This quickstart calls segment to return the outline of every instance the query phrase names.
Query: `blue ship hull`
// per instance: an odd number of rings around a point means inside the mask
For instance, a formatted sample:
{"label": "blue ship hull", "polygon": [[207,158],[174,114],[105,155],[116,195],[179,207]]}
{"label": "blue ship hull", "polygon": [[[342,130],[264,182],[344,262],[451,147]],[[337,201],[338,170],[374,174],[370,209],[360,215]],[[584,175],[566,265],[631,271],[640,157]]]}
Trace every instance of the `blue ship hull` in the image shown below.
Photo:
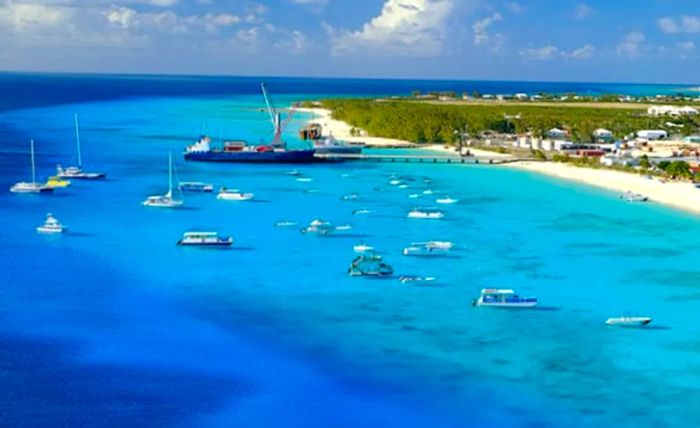
{"label": "blue ship hull", "polygon": [[250,163],[309,163],[315,161],[314,155],[316,150],[289,150],[291,151],[273,152],[228,152],[218,151],[185,153],[185,160],[191,161],[210,162]]}

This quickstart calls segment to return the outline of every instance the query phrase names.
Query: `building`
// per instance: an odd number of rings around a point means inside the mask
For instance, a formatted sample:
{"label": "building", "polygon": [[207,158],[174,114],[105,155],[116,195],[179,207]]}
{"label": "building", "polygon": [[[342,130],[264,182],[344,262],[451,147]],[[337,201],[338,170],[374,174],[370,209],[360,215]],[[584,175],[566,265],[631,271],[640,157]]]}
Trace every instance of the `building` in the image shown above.
{"label": "building", "polygon": [[636,133],[637,137],[649,140],[659,140],[668,138],[668,133],[664,130],[641,130]]}
{"label": "building", "polygon": [[691,135],[693,136],[688,136],[683,139],[684,144],[685,143],[694,144],[700,144],[700,136],[696,135]]}
{"label": "building", "polygon": [[594,131],[592,135],[593,135],[595,141],[600,143],[601,142],[608,142],[613,141],[614,137],[612,131],[606,129],[600,128]]}
{"label": "building", "polygon": [[567,138],[568,134],[568,132],[564,130],[556,128],[551,128],[547,133],[547,137],[554,140],[563,140]]}
{"label": "building", "polygon": [[638,160],[630,156],[623,156],[605,155],[600,158],[600,162],[602,165],[610,167],[618,165],[621,166],[635,166],[639,165]]}
{"label": "building", "polygon": [[688,106],[680,107],[665,105],[661,106],[652,106],[648,108],[647,113],[648,115],[657,117],[660,116],[676,116],[674,117],[683,116],[693,116],[698,115],[699,111],[697,109]]}

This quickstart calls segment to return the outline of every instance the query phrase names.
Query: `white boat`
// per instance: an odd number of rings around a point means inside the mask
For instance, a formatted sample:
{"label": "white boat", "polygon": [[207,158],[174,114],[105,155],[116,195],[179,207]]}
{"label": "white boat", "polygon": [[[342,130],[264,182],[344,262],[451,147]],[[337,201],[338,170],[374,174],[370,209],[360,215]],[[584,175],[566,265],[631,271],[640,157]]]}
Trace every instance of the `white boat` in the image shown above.
{"label": "white boat", "polygon": [[184,246],[194,246],[217,247],[230,247],[233,243],[233,237],[222,237],[216,232],[193,232],[185,232],[182,238],[177,243],[177,245]]}
{"label": "white boat", "polygon": [[364,215],[372,213],[372,211],[368,209],[357,209],[352,212],[353,215]]}
{"label": "white boat", "polygon": [[352,226],[348,224],[343,225],[337,226],[335,228],[336,231],[347,231],[352,230]]}
{"label": "white boat", "polygon": [[629,191],[627,191],[620,197],[628,202],[646,202],[650,199],[648,197],[640,194]]}
{"label": "white boat", "polygon": [[393,179],[389,181],[389,184],[396,186],[400,185],[402,182],[401,180],[397,179]]}
{"label": "white boat", "polygon": [[68,229],[67,226],[63,225],[54,217],[53,217],[51,213],[48,213],[45,220],[44,224],[36,228],[37,232],[45,234],[58,234],[62,233]]}
{"label": "white boat", "polygon": [[480,297],[474,301],[473,305],[476,306],[497,307],[510,308],[532,308],[538,304],[538,299],[534,297],[521,297],[516,294],[514,290],[508,289],[482,289]]}
{"label": "white boat", "polygon": [[432,282],[436,280],[436,278],[434,277],[409,276],[408,276],[401,276],[399,279],[402,284],[417,283]]}
{"label": "white boat", "polygon": [[236,201],[248,201],[254,199],[254,193],[243,193],[236,189],[231,189],[221,188],[217,195],[217,199],[223,200]]}
{"label": "white boat", "polygon": [[409,187],[409,185],[407,184],[402,184],[398,185],[398,188],[403,189],[405,189]]}
{"label": "white boat", "polygon": [[458,202],[458,199],[454,199],[448,196],[447,196],[440,198],[436,199],[436,203],[441,204],[454,204]]}
{"label": "white boat", "polygon": [[353,251],[357,253],[373,252],[376,249],[372,246],[371,246],[364,244],[359,244],[354,246],[353,247]]}
{"label": "white boat", "polygon": [[168,208],[178,208],[184,205],[184,201],[180,190],[178,189],[180,193],[180,199],[173,198],[173,169],[172,154],[169,152],[169,186],[168,191],[165,195],[149,196],[142,204],[149,207]]}
{"label": "white boat", "polygon": [[429,241],[427,242],[421,242],[411,243],[410,246],[403,249],[403,255],[408,256],[433,256],[442,255],[450,251],[454,246],[453,242],[445,241]]}
{"label": "white boat", "polygon": [[424,219],[440,219],[444,217],[444,213],[438,210],[430,208],[416,208],[412,210],[407,214],[407,218]]}
{"label": "white boat", "polygon": [[303,175],[302,174],[299,170],[295,169],[286,172],[285,175],[298,177],[299,176]]}
{"label": "white boat", "polygon": [[199,182],[179,182],[178,186],[181,191],[194,192],[213,192],[213,188],[214,188],[213,184],[209,183]]}
{"label": "white boat", "polygon": [[336,230],[330,223],[319,219],[315,219],[310,223],[308,227],[302,229],[302,233],[309,234],[326,235],[330,234]]}
{"label": "white boat", "polygon": [[86,172],[82,170],[82,165],[81,146],[78,120],[78,116],[76,113],[74,116],[77,152],[78,165],[65,168],[60,165],[57,166],[57,172],[56,176],[60,178],[73,179],[83,179],[87,180],[102,179],[106,177],[105,173]]}
{"label": "white boat", "polygon": [[346,201],[359,199],[359,195],[355,193],[350,193],[352,194],[345,195],[341,197],[341,200]]}
{"label": "white boat", "polygon": [[297,223],[292,221],[280,221],[276,223],[275,222],[275,227],[280,228],[289,227],[293,227],[297,226]]}
{"label": "white boat", "polygon": [[43,184],[37,183],[36,179],[35,166],[34,141],[30,139],[30,155],[31,159],[32,181],[30,182],[18,182],[11,186],[10,191],[13,193],[50,193],[54,191],[53,187]]}
{"label": "white boat", "polygon": [[304,177],[300,177],[296,179],[296,181],[301,182],[312,182],[313,180],[313,178]]}
{"label": "white boat", "polygon": [[430,189],[427,189],[422,192],[425,195],[431,195],[435,192],[434,191]]}
{"label": "white boat", "polygon": [[626,326],[630,327],[639,326],[645,326],[652,322],[652,318],[648,317],[613,317],[606,320],[606,325],[611,326]]}
{"label": "white boat", "polygon": [[420,196],[420,194],[410,194],[409,193],[408,198],[415,199],[419,198]]}

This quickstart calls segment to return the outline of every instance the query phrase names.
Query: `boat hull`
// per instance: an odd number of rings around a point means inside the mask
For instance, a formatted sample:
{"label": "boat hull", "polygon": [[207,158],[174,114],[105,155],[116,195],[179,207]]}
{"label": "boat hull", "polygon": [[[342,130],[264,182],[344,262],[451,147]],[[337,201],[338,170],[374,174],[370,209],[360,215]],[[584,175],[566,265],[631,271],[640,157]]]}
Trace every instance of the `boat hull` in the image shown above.
{"label": "boat hull", "polygon": [[201,247],[230,247],[233,245],[233,241],[224,241],[207,243],[195,242],[188,242],[181,240],[176,243],[180,246]]}
{"label": "boat hull", "polygon": [[328,147],[324,146],[316,146],[315,149],[316,154],[321,155],[360,155],[362,152],[362,147],[358,146],[332,146]]}
{"label": "boat hull", "polygon": [[186,161],[207,162],[234,163],[286,163],[290,164],[301,163],[310,163],[315,161],[314,155],[316,150],[289,150],[291,151],[248,152],[244,151],[236,152],[218,152],[214,151],[206,152],[186,152],[184,156]]}

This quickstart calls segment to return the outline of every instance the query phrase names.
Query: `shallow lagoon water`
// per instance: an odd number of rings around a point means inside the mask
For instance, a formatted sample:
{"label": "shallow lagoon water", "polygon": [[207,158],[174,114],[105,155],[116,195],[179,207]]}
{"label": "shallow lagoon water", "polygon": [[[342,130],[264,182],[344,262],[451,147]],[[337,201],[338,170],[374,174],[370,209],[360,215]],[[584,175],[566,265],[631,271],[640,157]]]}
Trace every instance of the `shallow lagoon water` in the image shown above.
{"label": "shallow lagoon water", "polygon": [[[352,163],[296,167],[313,182],[300,182],[285,174],[291,167],[185,163],[178,154],[204,127],[213,135],[256,139],[270,128],[258,95],[227,98],[140,98],[8,111],[2,114],[0,271],[2,275],[1,417],[11,425],[38,426],[337,426],[696,426],[700,423],[700,350],[698,318],[698,222],[694,216],[652,204],[627,204],[615,194],[510,169],[490,166],[370,163]],[[9,194],[9,184],[29,176],[26,140],[37,139],[39,175],[46,177],[57,163],[69,164],[73,152],[72,113],[80,113],[86,168],[104,170],[109,178],[103,182],[75,182],[71,188],[48,197]],[[146,196],[166,191],[168,150],[175,154],[179,179],[207,181],[256,193],[255,203],[218,202],[213,194],[187,195],[183,210],[148,209],[139,204]],[[366,280],[345,275],[355,243],[375,245],[399,275],[437,276],[434,286],[403,285],[396,279]],[[482,287],[505,286],[539,297],[544,310],[504,311],[472,308],[471,301]],[[182,231],[210,228],[236,237],[234,249],[210,252],[174,246]],[[315,237],[272,225],[283,219],[305,224],[315,218],[354,226],[345,236]],[[399,251],[411,241],[450,240],[459,245],[452,258],[405,258]],[[459,199],[440,221],[407,219],[406,212],[415,206],[435,206],[434,199],[443,193]],[[605,318],[628,314],[654,316],[654,329],[606,329]],[[39,236],[33,231],[49,210],[72,229],[62,237]],[[388,184],[392,174],[413,179],[406,190]],[[407,195],[429,188],[437,193],[410,200]],[[358,207],[373,210],[366,216],[351,215]],[[341,201],[350,192],[361,195],[357,201]],[[295,97],[279,98],[282,105]]]}

